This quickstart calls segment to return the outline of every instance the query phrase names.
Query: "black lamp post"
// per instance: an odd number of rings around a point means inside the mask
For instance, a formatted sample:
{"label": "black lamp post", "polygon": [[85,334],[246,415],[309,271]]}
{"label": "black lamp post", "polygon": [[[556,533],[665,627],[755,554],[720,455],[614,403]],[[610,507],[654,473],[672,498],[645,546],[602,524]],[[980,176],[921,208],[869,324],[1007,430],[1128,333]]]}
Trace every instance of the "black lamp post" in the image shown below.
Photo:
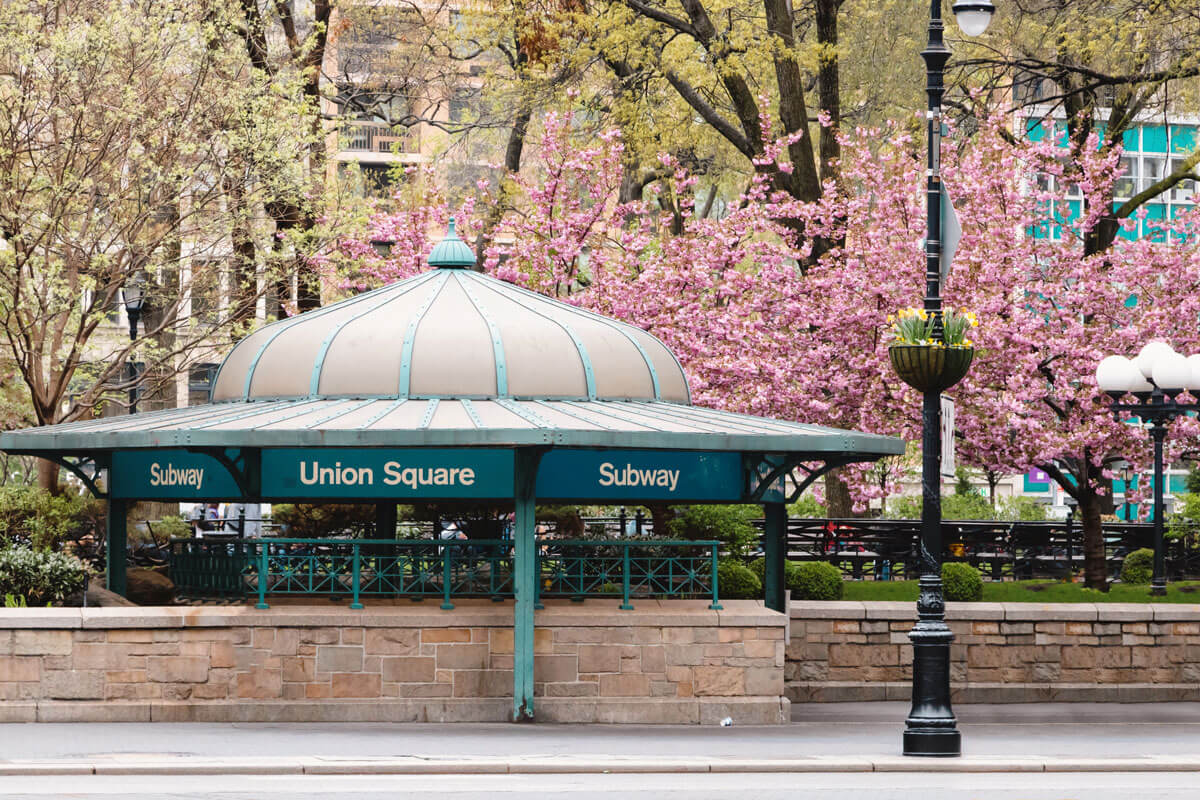
{"label": "black lamp post", "polygon": [[[1200,355],[1184,357],[1164,342],[1154,341],[1144,346],[1134,360],[1115,355],[1103,359],[1096,370],[1097,386],[1111,401],[1109,409],[1119,421],[1122,413],[1128,413],[1147,423],[1154,446],[1154,561],[1150,595],[1166,596],[1166,582],[1164,527],[1164,443],[1170,422],[1184,413],[1200,411],[1200,403],[1179,401],[1179,395],[1188,390],[1194,397],[1200,397]],[[1126,402],[1125,397],[1133,396],[1133,402]]]}
{"label": "black lamp post", "polygon": [[[145,301],[145,292],[146,278],[140,271],[132,275],[127,285],[122,288],[122,301],[125,307],[129,321],[130,329],[130,342],[136,341],[137,335],[137,326]],[[131,359],[127,361],[130,384],[129,395],[129,401],[130,413],[136,413],[138,392],[137,382],[138,376],[138,369],[136,363]]]}
{"label": "black lamp post", "polygon": [[[940,569],[942,557],[941,515],[941,390],[944,386],[933,385],[923,391],[921,569],[917,622],[909,636],[913,644],[912,706],[903,736],[903,754],[914,756],[960,756],[961,738],[950,702],[950,645],[954,637],[944,620],[944,600]],[[944,68],[951,54],[944,42],[941,0],[931,0],[927,47],[921,53],[927,67],[927,187],[926,290],[923,309],[935,319],[935,337],[943,337],[941,322],[942,190],[940,172],[941,109],[944,92]],[[994,12],[993,4],[984,0],[960,0],[951,7],[962,32],[974,36],[984,33]]]}

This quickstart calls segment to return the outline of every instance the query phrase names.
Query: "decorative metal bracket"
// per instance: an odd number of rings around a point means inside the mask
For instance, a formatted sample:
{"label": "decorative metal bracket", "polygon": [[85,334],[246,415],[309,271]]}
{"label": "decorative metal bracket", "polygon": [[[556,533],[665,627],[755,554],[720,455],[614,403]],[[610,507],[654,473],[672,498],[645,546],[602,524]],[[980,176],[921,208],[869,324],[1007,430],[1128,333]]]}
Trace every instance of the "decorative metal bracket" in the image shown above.
{"label": "decorative metal bracket", "polygon": [[230,457],[227,450],[223,448],[190,446],[185,448],[188,452],[203,454],[216,460],[227,470],[237,485],[244,498],[258,498],[261,494],[261,451],[257,449],[238,449],[236,457]]}
{"label": "decorative metal bracket", "polygon": [[106,454],[100,456],[90,455],[82,455],[73,459],[68,456],[38,452],[37,457],[57,464],[79,479],[90,492],[97,498],[108,498],[108,492],[100,489],[96,481],[101,470],[109,466]]}
{"label": "decorative metal bracket", "polygon": [[785,495],[783,501],[787,503],[795,502],[812,483],[836,468],[865,460],[860,456],[831,456],[821,460],[800,456],[759,455],[747,457],[747,480],[746,495],[749,502],[761,502],[766,493],[781,479],[791,476],[792,488],[789,493],[784,483]]}

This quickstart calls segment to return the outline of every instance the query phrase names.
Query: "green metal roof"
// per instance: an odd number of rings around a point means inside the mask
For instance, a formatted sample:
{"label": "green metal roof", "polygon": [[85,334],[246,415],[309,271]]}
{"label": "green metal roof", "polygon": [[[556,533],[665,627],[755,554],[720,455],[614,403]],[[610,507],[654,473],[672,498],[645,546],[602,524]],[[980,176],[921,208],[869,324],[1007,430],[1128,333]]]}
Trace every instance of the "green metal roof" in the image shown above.
{"label": "green metal roof", "polygon": [[558,447],[717,450],[812,456],[816,461],[831,456],[856,456],[866,460],[904,453],[904,442],[896,438],[756,417],[673,403],[646,401],[580,401],[569,400],[336,398],[219,403],[0,433],[0,449],[30,453],[53,452],[62,454],[163,447],[472,447],[551,445]]}

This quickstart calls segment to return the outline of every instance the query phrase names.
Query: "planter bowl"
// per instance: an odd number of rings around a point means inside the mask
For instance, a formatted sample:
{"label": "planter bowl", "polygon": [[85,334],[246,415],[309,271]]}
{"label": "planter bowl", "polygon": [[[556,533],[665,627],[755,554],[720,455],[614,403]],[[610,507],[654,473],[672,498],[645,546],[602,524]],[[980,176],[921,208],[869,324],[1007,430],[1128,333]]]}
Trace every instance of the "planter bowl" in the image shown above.
{"label": "planter bowl", "polygon": [[941,391],[951,387],[960,381],[968,372],[974,356],[974,348],[952,347],[936,347],[921,345],[892,345],[889,349],[889,356],[894,369],[905,383],[922,392]]}

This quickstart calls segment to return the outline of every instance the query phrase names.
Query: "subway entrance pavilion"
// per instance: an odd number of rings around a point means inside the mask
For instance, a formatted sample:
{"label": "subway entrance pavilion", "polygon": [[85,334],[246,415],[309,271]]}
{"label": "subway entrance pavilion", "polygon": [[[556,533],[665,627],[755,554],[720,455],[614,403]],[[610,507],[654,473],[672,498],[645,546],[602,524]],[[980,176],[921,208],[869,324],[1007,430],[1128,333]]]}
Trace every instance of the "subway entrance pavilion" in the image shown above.
{"label": "subway entrance pavilion", "polygon": [[[171,577],[179,584],[248,595],[244,606],[142,610],[145,628],[198,626],[186,660],[187,681],[139,691],[183,719],[324,718],[278,711],[289,700],[308,707],[349,695],[365,707],[406,704],[395,719],[533,719],[537,693],[540,719],[686,721],[694,711],[655,715],[605,713],[605,701],[686,708],[685,697],[782,696],[785,504],[831,467],[903,452],[897,439],[693,407],[681,364],[659,340],[640,329],[572,307],[473,271],[473,253],[452,231],[432,252],[427,273],[264,327],[235,345],[214,381],[210,404],[4,433],[0,449],[55,460],[108,500],[108,580],[111,590],[124,592],[127,505],[137,500],[375,503],[377,539],[173,541]],[[722,601],[716,575],[717,543],[537,540],[534,504],[753,503],[765,507],[765,601]],[[458,541],[397,539],[396,504],[435,502],[452,517],[455,503],[512,508],[511,531]],[[756,679],[736,663],[755,649],[764,672]],[[755,634],[776,639],[777,657],[749,645]],[[257,702],[260,711],[222,712],[234,702]],[[730,652],[700,652],[705,640],[730,644]],[[670,651],[670,640],[693,642],[687,653]]]}

